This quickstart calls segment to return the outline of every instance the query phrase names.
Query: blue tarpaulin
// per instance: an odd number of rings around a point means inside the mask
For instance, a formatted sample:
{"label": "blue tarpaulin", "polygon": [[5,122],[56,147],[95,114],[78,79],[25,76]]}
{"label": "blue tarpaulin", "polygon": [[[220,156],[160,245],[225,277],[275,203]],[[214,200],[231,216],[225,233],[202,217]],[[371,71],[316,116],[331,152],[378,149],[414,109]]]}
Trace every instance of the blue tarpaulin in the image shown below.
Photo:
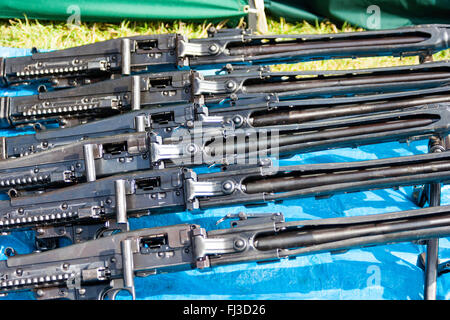
{"label": "blue tarpaulin", "polygon": [[[218,267],[201,271],[195,270],[166,274],[155,275],[144,278],[136,278],[136,293],[138,299],[341,299],[423,299],[424,274],[417,264],[419,254],[424,252],[425,246],[410,243],[405,243],[352,250],[337,254],[324,253],[262,264],[249,263]],[[207,210],[200,214],[181,212],[129,219],[131,229],[186,223],[199,224],[208,230],[229,227],[229,221],[216,226],[216,221],[229,213],[248,212],[282,212],[288,221],[296,220],[365,215],[392,212],[419,208],[412,201],[412,187],[395,189],[390,189],[344,194],[318,200],[310,198],[272,203],[262,207],[247,208],[243,206],[225,207]],[[420,141],[408,144],[388,143],[361,147],[356,149],[349,148],[298,155],[290,159],[280,161],[280,165],[367,160],[427,153],[427,141]],[[24,232],[0,237],[0,259],[7,259],[3,253],[5,247],[14,247],[19,254],[32,252],[33,247],[32,232]],[[450,275],[444,275],[438,278],[437,289],[437,299],[450,299]],[[441,239],[439,255],[443,261],[450,259],[450,239]],[[0,56],[13,56],[29,54],[28,50],[0,48]],[[0,299],[33,299],[33,293],[18,293],[9,295]],[[0,90],[0,96],[31,94],[23,89],[9,90]],[[442,191],[442,205],[450,204],[450,187],[444,187]],[[17,131],[0,131],[2,135],[15,135]]]}

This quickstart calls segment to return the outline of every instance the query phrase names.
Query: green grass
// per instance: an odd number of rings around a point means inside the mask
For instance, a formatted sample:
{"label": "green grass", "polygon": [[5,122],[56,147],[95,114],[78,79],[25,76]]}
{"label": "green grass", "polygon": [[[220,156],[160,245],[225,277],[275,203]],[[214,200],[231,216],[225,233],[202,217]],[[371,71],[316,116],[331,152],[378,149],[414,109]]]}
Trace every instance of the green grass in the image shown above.
{"label": "green grass", "polygon": [[[15,19],[13,20],[0,20],[0,46],[21,48],[62,49],[124,36],[169,33],[180,33],[190,37],[206,37],[208,28],[214,24],[208,23],[186,23],[178,21],[173,23],[161,22],[132,22],[126,21],[117,24],[105,23],[83,23],[79,26],[68,26],[65,22],[31,21],[27,19]],[[414,64],[418,63],[418,57],[397,58],[391,57],[377,57],[375,58],[347,59],[320,61],[278,66],[272,69],[280,71],[340,69],[368,68]],[[362,29],[345,24],[340,28],[329,22],[318,23],[314,25],[304,22],[294,24],[285,22],[283,19],[275,20],[268,18],[269,34],[308,34],[362,31]],[[450,58],[450,49],[433,55],[435,60],[444,60]],[[222,28],[227,21],[213,25],[217,28]]]}

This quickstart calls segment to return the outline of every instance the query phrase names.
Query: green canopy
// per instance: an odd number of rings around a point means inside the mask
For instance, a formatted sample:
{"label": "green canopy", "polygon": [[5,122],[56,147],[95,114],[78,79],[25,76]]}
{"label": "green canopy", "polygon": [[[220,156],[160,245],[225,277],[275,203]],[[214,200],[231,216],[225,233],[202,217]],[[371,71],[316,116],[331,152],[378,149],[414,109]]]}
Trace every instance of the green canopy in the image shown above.
{"label": "green canopy", "polygon": [[73,20],[78,18],[82,21],[105,21],[112,22],[125,20],[190,20],[194,21],[215,20],[223,20],[229,18],[240,18],[247,15],[245,7],[249,3],[245,0],[222,0],[218,1],[204,0],[136,0],[132,1],[126,0],[59,0],[55,1],[43,0],[2,0],[0,3],[0,18],[23,18],[25,14],[28,19],[63,20]]}
{"label": "green canopy", "polygon": [[[236,22],[241,18],[247,16],[249,5],[253,0],[222,0],[218,1],[204,0],[137,0],[133,1],[123,0],[55,0],[2,0],[0,4],[0,18],[22,18],[26,16],[30,19],[66,20],[70,22],[83,21],[108,21],[112,22],[124,20],[154,20],[219,21],[227,19]],[[322,0],[318,1],[296,0],[265,0],[264,4],[267,13],[275,17],[284,17],[288,21],[305,21],[313,22],[327,18],[334,23],[341,23],[345,22],[368,29],[379,29],[392,28],[409,25],[436,23],[450,23],[450,0]]]}
{"label": "green canopy", "polygon": [[307,21],[312,22],[326,18],[335,23],[342,23],[347,22],[353,25],[362,27],[366,29],[387,29],[410,25],[427,24],[450,24],[450,0],[340,0],[323,0],[317,1],[295,0],[265,0],[265,4],[266,12],[277,17],[284,17],[288,21]]}

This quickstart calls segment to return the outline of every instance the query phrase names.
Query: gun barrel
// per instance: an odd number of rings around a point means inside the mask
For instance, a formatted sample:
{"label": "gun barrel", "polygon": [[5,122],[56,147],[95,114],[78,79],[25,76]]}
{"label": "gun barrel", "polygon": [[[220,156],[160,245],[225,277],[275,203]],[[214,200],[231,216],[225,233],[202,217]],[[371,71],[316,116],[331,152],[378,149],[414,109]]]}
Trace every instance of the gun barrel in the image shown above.
{"label": "gun barrel", "polygon": [[450,164],[446,161],[437,161],[423,164],[411,164],[403,166],[397,166],[389,168],[368,169],[354,172],[349,168],[349,172],[315,173],[317,174],[305,175],[288,173],[283,175],[284,176],[257,179],[245,183],[245,189],[248,194],[265,193],[279,193],[305,189],[316,186],[337,185],[354,181],[367,181],[386,178],[395,178],[401,180],[408,176],[439,172],[448,174],[450,170]]}
{"label": "gun barrel", "polygon": [[[298,152],[302,151],[298,144],[305,144],[305,147],[315,142],[321,142],[321,148],[333,148],[333,141],[339,138],[346,138],[352,143],[357,143],[357,136],[384,132],[385,136],[380,138],[377,142],[386,141],[395,136],[396,132],[401,130],[417,128],[417,131],[425,134],[427,130],[426,127],[434,123],[438,119],[428,118],[418,118],[396,119],[384,119],[380,121],[372,123],[365,123],[362,121],[358,124],[350,124],[341,126],[337,126],[333,128],[318,130],[315,132],[288,131],[285,135],[282,129],[279,130],[283,133],[276,138],[277,147],[284,147],[293,146],[293,150]],[[251,143],[238,138],[238,142],[233,144],[225,143],[224,155],[234,154],[236,150],[250,152]],[[219,145],[216,149],[214,142],[208,145],[208,150],[214,150],[215,155],[223,144],[221,141],[218,141]],[[272,147],[269,140],[267,146],[269,149]],[[341,139],[339,146],[342,146],[343,141]],[[286,147],[281,150],[287,150]],[[236,139],[234,137],[229,139]]]}
{"label": "gun barrel", "polygon": [[303,134],[293,135],[295,134],[281,136],[279,140],[279,145],[284,146],[294,144],[337,138],[349,137],[366,134],[384,132],[387,134],[392,131],[407,129],[418,127],[424,127],[433,123],[433,119],[419,118],[417,119],[406,119],[387,121],[383,123],[366,124],[362,125],[350,126],[346,128],[340,128],[327,130],[320,132],[308,134]]}
{"label": "gun barrel", "polygon": [[395,87],[396,88],[407,85],[409,83],[417,81],[435,81],[440,80],[446,84],[450,79],[450,73],[442,71],[441,72],[425,73],[427,72],[395,75],[378,75],[362,77],[335,77],[325,78],[319,77],[312,80],[306,78],[295,81],[280,81],[279,83],[273,82],[257,84],[250,84],[245,87],[245,92],[248,93],[273,92],[285,92],[303,90],[309,90],[317,88],[328,88],[331,92],[337,85],[341,91],[343,87],[349,87],[357,89],[363,86],[383,85],[391,90]]}
{"label": "gun barrel", "polygon": [[[440,227],[450,227],[450,214],[431,217],[419,217],[406,219],[399,221],[393,221],[370,223],[364,223],[345,226],[336,226],[309,228],[299,228],[302,230],[280,232],[274,235],[257,237],[255,240],[255,247],[259,250],[286,249],[292,249],[352,239],[369,236],[381,236],[401,232]],[[389,241],[393,239],[389,238]]]}
{"label": "gun barrel", "polygon": [[346,250],[357,248],[380,245],[387,245],[395,243],[406,242],[427,238],[434,239],[450,235],[450,215],[449,206],[410,210],[399,212],[361,216],[305,220],[301,221],[277,222],[272,225],[261,223],[259,229],[255,219],[254,226],[247,228],[244,224],[240,229],[239,222],[235,222],[237,228],[231,229],[216,230],[208,232],[208,236],[214,239],[225,238],[229,235],[237,239],[240,235],[239,228],[245,237],[251,236],[245,251],[210,257],[210,265],[212,266],[249,261],[263,261],[295,256]]}
{"label": "gun barrel", "polygon": [[388,36],[380,39],[368,37],[370,39],[364,39],[356,40],[358,39],[337,40],[315,41],[300,43],[284,43],[261,45],[246,46],[241,48],[230,48],[230,55],[237,55],[254,56],[280,53],[287,52],[298,52],[310,50],[318,50],[325,49],[329,50],[347,48],[360,48],[369,49],[394,45],[418,44],[428,39],[426,36],[421,36],[407,35],[402,37],[396,36]]}
{"label": "gun barrel", "polygon": [[409,99],[399,99],[392,101],[383,101],[374,103],[356,104],[325,108],[324,107],[310,108],[312,109],[302,108],[304,110],[278,111],[280,110],[263,113],[255,113],[251,118],[251,122],[254,127],[260,127],[284,124],[300,123],[308,121],[327,119],[331,117],[336,117],[358,115],[400,109],[405,109],[409,107],[418,106],[424,104],[428,104],[444,102],[450,102],[450,95],[431,95]]}

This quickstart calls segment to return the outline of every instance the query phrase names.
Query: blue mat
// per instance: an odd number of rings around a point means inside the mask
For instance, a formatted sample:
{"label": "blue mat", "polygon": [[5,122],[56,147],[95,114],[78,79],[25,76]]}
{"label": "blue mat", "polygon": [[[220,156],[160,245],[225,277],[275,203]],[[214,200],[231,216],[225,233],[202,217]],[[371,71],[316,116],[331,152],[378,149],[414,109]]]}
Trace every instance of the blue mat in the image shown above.
{"label": "blue mat", "polygon": [[[138,299],[347,299],[423,299],[423,291],[424,279],[423,272],[417,265],[418,255],[424,251],[424,247],[410,243],[351,250],[345,253],[337,254],[324,253],[266,264],[247,263],[220,267],[203,271],[194,270],[150,276],[146,278],[136,278],[136,293]],[[192,214],[188,212],[180,212],[130,220],[131,229],[186,223],[200,224],[208,230],[229,227],[227,221],[216,227],[215,222],[228,213],[249,212],[282,212],[288,221],[293,220],[365,215],[398,211],[417,208],[412,199],[412,186],[396,190],[390,189],[339,195],[326,199],[317,200],[313,199],[291,200],[256,208],[247,208],[239,206],[207,210],[201,214]],[[420,141],[409,144],[387,143],[353,149],[344,149],[311,153],[297,156],[287,160],[280,161],[280,165],[367,160],[427,153],[427,141]],[[32,232],[25,232],[5,237],[0,237],[0,259],[7,259],[3,254],[5,247],[13,247],[20,253],[29,253],[32,249]],[[450,299],[450,275],[444,275],[438,278],[437,289],[438,299]],[[439,255],[442,260],[450,259],[450,239],[441,239]],[[0,56],[13,56],[29,54],[28,50],[0,48]],[[0,299],[33,299],[32,293],[16,293]],[[0,90],[0,95],[19,95],[32,93],[23,89],[7,90]],[[450,204],[450,187],[444,186],[442,192],[442,204]],[[18,132],[4,130],[1,135],[14,135]]]}

